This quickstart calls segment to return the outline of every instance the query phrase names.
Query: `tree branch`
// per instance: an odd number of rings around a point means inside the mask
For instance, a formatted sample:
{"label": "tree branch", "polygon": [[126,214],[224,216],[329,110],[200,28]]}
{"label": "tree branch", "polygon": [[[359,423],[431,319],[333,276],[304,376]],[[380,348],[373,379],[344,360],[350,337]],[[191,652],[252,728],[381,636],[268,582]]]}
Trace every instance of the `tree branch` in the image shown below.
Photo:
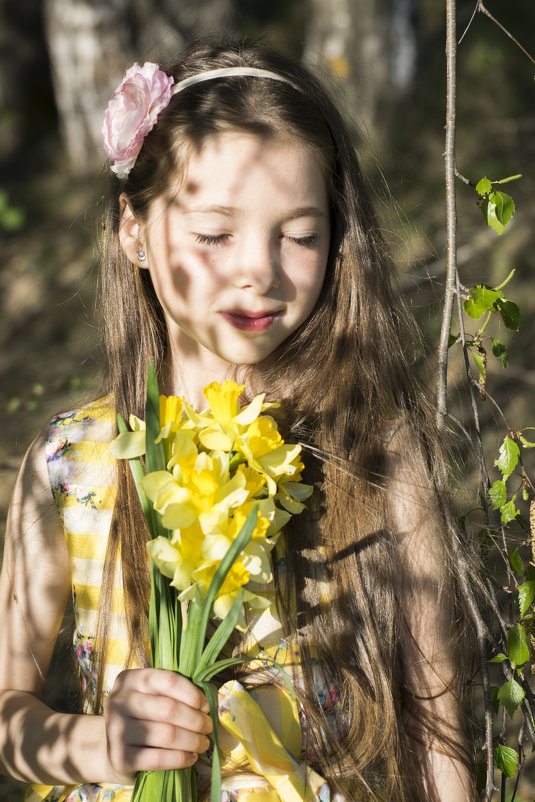
{"label": "tree branch", "polygon": [[437,399],[437,426],[441,430],[447,413],[447,389],[448,349],[455,290],[455,276],[457,271],[456,254],[456,200],[455,177],[455,136],[456,102],[456,0],[446,0],[446,74],[447,94],[445,159],[446,208],[447,264],[445,297],[438,354]]}

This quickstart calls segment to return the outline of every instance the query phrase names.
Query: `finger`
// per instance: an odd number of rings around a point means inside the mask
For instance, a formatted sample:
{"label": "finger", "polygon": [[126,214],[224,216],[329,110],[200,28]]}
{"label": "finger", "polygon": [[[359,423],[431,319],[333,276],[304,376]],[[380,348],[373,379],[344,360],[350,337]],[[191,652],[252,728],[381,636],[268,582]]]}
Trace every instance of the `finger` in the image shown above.
{"label": "finger", "polygon": [[206,697],[199,688],[186,678],[172,671],[167,670],[150,668],[151,669],[132,669],[122,672],[117,679],[121,686],[126,684],[132,690],[136,689],[143,693],[158,695],[165,695],[185,703],[194,708],[209,713],[209,705]]}
{"label": "finger", "polygon": [[118,696],[108,701],[110,719],[117,718],[168,723],[192,732],[207,734],[212,731],[212,724],[210,716],[184,702],[168,696],[143,693],[134,690],[127,695]]}
{"label": "finger", "polygon": [[194,753],[203,753],[210,747],[210,739],[204,734],[191,731],[167,722],[160,722],[152,720],[132,720],[129,727],[126,746],[147,747]]}
{"label": "finger", "polygon": [[160,771],[184,768],[194,765],[198,758],[197,754],[185,751],[175,750],[158,749],[147,747],[130,747],[125,750],[125,761],[133,772],[142,771]]}

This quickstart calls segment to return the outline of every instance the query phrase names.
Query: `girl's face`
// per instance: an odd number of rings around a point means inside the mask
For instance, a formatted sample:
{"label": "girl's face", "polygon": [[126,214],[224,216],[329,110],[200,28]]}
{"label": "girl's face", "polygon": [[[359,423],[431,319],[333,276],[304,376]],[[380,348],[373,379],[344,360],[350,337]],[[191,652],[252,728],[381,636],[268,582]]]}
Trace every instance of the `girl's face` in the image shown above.
{"label": "girl's face", "polygon": [[[155,201],[145,226],[138,226],[128,206],[124,204],[121,232],[122,244],[131,260],[150,270],[154,288],[162,306],[169,333],[175,377],[194,372],[201,382],[220,379],[236,364],[254,364],[265,358],[308,318],[317,300],[325,277],[330,235],[327,191],[320,167],[312,152],[296,140],[288,138],[263,139],[239,132],[227,132],[207,138],[200,149],[193,152],[177,190]],[[134,253],[142,247],[146,252],[146,263],[140,263]]]}

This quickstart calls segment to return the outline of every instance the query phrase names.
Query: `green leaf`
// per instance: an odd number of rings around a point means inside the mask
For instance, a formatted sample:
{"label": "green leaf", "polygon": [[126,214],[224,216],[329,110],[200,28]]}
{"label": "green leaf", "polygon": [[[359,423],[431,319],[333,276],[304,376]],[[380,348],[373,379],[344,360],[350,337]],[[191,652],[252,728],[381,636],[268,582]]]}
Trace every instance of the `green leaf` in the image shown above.
{"label": "green leaf", "polygon": [[256,504],[248,515],[245,523],[226,553],[213,577],[203,602],[199,628],[198,640],[197,659],[200,659],[205,639],[208,622],[213,603],[234,561],[243,550],[251,538],[255,527],[258,516],[258,507]]}
{"label": "green leaf", "polygon": [[202,654],[195,671],[201,670],[215,661],[228,640],[234,629],[240,613],[243,600],[244,593],[242,589],[236,598],[228,614],[221,622],[211,637]]}
{"label": "green leaf", "polygon": [[522,489],[522,497],[525,502],[527,502],[529,499],[529,493],[526,486],[524,485]]}
{"label": "green leaf", "polygon": [[520,452],[518,445],[510,437],[506,436],[499,449],[499,455],[497,460],[495,460],[494,465],[497,466],[502,473],[505,481],[509,477],[516,467],[519,458]]}
{"label": "green leaf", "polygon": [[516,494],[510,501],[502,506],[500,510],[501,514],[501,519],[502,523],[506,524],[512,521],[519,515],[519,511],[516,507],[515,503],[516,499]]}
{"label": "green leaf", "polygon": [[535,443],[529,441],[522,435],[518,435],[521,442],[524,447],[529,448],[535,447]]}
{"label": "green leaf", "polygon": [[201,640],[199,633],[199,629],[202,606],[202,600],[198,584],[195,588],[195,599],[191,601],[188,607],[187,623],[183,629],[180,647],[179,666],[179,672],[186,677],[191,678],[196,668],[198,652],[202,649],[204,638]]}
{"label": "green leaf", "polygon": [[521,574],[524,568],[523,562],[517,549],[508,551],[508,557],[510,564],[512,568],[517,574]]}
{"label": "green leaf", "polygon": [[505,227],[509,222],[515,211],[515,204],[511,196],[503,192],[495,190],[489,196],[489,203],[494,203],[496,208],[496,216],[500,223]]}
{"label": "green leaf", "polygon": [[522,624],[518,624],[509,630],[507,637],[508,655],[513,667],[522,666],[529,660],[528,634],[526,629]]}
{"label": "green leaf", "polygon": [[492,184],[490,180],[484,177],[477,183],[476,187],[476,191],[480,197],[486,195],[492,191]]}
{"label": "green leaf", "polygon": [[506,660],[507,659],[506,655],[502,653],[498,653],[495,657],[491,658],[488,662],[493,663],[500,663]]}
{"label": "green leaf", "polygon": [[506,368],[508,365],[508,356],[506,346],[497,339],[492,339],[492,351],[494,356],[498,358],[501,362],[503,367]]}
{"label": "green leaf", "polygon": [[489,227],[491,227],[499,236],[503,233],[515,210],[515,205],[513,199],[505,193],[496,190],[489,193],[484,199],[481,204],[481,209],[483,217]]}
{"label": "green leaf", "polygon": [[498,700],[503,704],[511,718],[513,717],[515,712],[522,702],[525,696],[525,692],[517,681],[512,679],[500,687],[497,696]]}
{"label": "green leaf", "polygon": [[463,306],[465,311],[471,318],[476,319],[482,316],[485,312],[494,307],[494,305],[502,296],[501,292],[495,290],[484,285],[477,285],[470,289],[470,298],[464,301]]}
{"label": "green leaf", "polygon": [[518,331],[521,320],[521,314],[518,306],[514,302],[503,298],[501,298],[495,302],[495,308],[500,314],[505,326],[511,330]]}
{"label": "green leaf", "polygon": [[489,495],[491,503],[493,509],[498,509],[506,503],[507,498],[506,483],[502,480],[496,480],[489,489]]}
{"label": "green leaf", "polygon": [[219,750],[218,735],[219,722],[218,717],[218,692],[216,687],[212,683],[201,681],[199,684],[208,699],[212,724],[212,737],[214,742],[214,746],[212,758],[211,789],[210,797],[213,801],[221,799],[221,762]]}
{"label": "green leaf", "polygon": [[210,679],[216,674],[227,669],[244,663],[253,661],[256,658],[245,658],[229,658],[220,660],[195,672],[193,676],[193,681],[197,684],[199,684]]}
{"label": "green leaf", "polygon": [[163,442],[155,443],[160,433],[159,391],[157,378],[152,360],[148,366],[147,389],[147,394],[145,412],[146,434],[146,472],[149,473],[160,470],[166,470],[166,465]]}
{"label": "green leaf", "polygon": [[486,377],[486,368],[484,363],[479,353],[475,351],[471,351],[472,356],[476,365],[478,369],[482,380],[484,381]]}
{"label": "green leaf", "polygon": [[500,744],[494,749],[494,764],[498,770],[502,771],[507,777],[512,778],[517,770],[518,760],[518,755],[516,751],[510,747]]}
{"label": "green leaf", "polygon": [[535,580],[528,580],[518,587],[520,615],[523,617],[535,600]]}

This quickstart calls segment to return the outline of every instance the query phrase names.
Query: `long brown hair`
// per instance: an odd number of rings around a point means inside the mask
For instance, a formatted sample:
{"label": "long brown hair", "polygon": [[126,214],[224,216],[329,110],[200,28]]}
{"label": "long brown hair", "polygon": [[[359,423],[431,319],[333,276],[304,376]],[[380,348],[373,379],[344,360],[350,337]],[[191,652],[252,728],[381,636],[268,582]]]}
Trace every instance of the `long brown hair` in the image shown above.
{"label": "long brown hair", "polygon": [[[288,634],[297,637],[304,687],[302,698],[323,775],[352,799],[369,794],[379,785],[391,800],[426,800],[422,766],[414,756],[413,739],[441,739],[444,748],[464,760],[463,739],[442,737],[407,681],[400,635],[406,626],[407,612],[400,598],[398,545],[388,513],[385,485],[385,436],[393,421],[402,417],[413,452],[424,456],[432,500],[442,511],[443,522],[437,537],[443,566],[441,584],[456,617],[459,641],[465,632],[458,577],[467,567],[453,526],[449,525],[444,463],[429,406],[414,377],[412,362],[419,338],[395,291],[392,272],[349,135],[326,90],[307,70],[259,44],[204,41],[192,46],[164,70],[177,81],[202,71],[225,66],[261,67],[288,77],[292,84],[255,77],[221,78],[190,87],[173,98],[150,133],[126,182],[112,178],[102,246],[102,302],[105,340],[109,363],[109,386],[118,413],[143,415],[147,361],[151,358],[162,376],[168,351],[166,326],[147,271],[132,266],[118,244],[119,194],[125,192],[138,220],[145,221],[153,201],[168,191],[170,178],[184,167],[189,148],[200,147],[206,137],[225,130],[244,131],[262,137],[291,136],[313,150],[322,165],[330,200],[331,242],[325,282],[313,314],[265,362],[247,370],[251,384],[270,388],[270,396],[285,398],[280,426],[304,444],[308,475],[319,489],[314,512],[295,519],[286,537],[287,571],[277,578],[279,608]],[[127,470],[121,468],[100,607],[99,652],[105,654],[114,562],[120,553],[132,658],[146,665],[148,586],[138,580],[147,574],[144,520]],[[327,678],[338,688],[341,704],[333,722],[326,719],[315,691],[310,647],[312,642]],[[318,594],[319,579],[329,587],[327,606]],[[326,554],[320,567],[313,555]],[[450,691],[461,692],[459,682]]]}

